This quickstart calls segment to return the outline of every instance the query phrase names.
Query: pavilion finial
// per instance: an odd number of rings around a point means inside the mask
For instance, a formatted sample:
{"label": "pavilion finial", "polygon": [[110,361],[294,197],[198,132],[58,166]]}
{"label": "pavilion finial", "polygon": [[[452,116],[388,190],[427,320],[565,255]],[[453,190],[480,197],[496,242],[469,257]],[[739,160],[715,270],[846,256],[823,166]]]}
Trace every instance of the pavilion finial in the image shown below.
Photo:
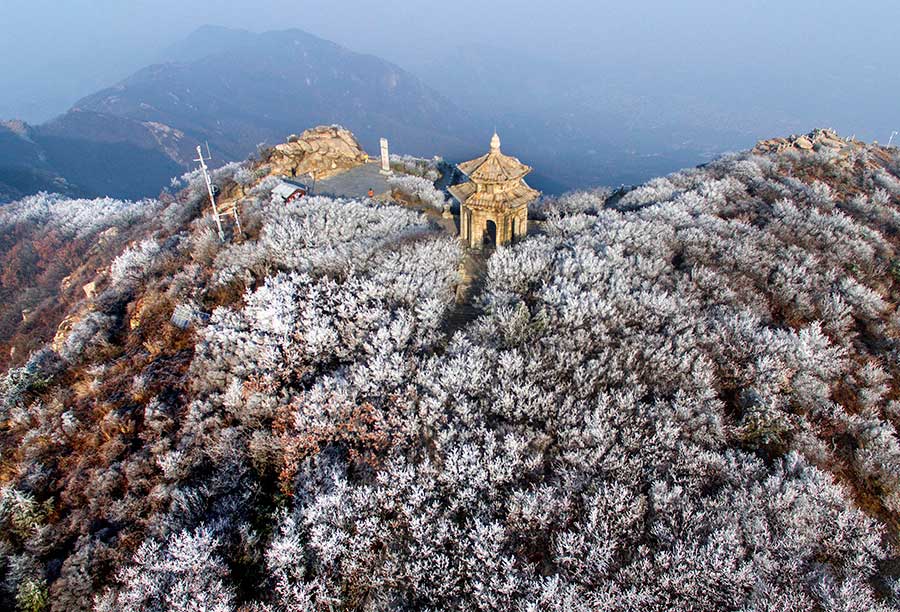
{"label": "pavilion finial", "polygon": [[501,143],[500,138],[495,129],[494,133],[492,137],[490,146],[492,151],[499,151]]}

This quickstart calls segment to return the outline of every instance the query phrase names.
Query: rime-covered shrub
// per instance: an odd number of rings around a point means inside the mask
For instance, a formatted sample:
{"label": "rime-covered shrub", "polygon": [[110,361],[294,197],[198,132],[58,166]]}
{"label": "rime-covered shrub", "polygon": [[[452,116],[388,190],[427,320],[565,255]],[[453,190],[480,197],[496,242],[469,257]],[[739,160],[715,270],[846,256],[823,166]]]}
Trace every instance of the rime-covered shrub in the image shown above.
{"label": "rime-covered shrub", "polygon": [[[264,552],[271,594],[258,603],[263,610],[339,609],[596,609],[615,610],[826,609],[845,599],[860,609],[892,609],[870,585],[887,553],[880,523],[857,508],[846,484],[833,474],[832,440],[818,438],[819,427],[844,428],[860,445],[853,458],[857,479],[873,491],[895,487],[880,465],[897,454],[893,429],[849,417],[834,390],[845,379],[869,411],[878,411],[892,391],[882,370],[871,364],[857,371],[846,337],[829,333],[863,321],[886,325],[887,304],[870,285],[879,259],[894,257],[891,241],[851,216],[828,189],[766,186],[773,169],[752,157],[733,157],[701,170],[667,178],[610,208],[607,193],[575,194],[549,204],[544,234],[495,252],[488,261],[481,316],[434,353],[436,323],[411,318],[407,308],[428,293],[387,297],[380,286],[408,274],[386,268],[380,250],[351,275],[318,279],[316,270],[332,270],[327,261],[290,264],[306,275],[278,275],[246,297],[242,309],[216,313],[198,353],[209,424],[220,401],[232,420],[276,417],[277,427],[249,435],[253,463],[278,472],[280,490],[291,497]],[[452,282],[449,265],[432,287],[416,276],[416,286],[438,294]],[[443,256],[437,241],[427,251],[417,246],[416,268]],[[890,512],[896,499],[884,490],[875,494]],[[765,204],[752,193],[760,188],[775,199]]]}
{"label": "rime-covered shrub", "polygon": [[146,239],[138,244],[130,246],[114,260],[110,267],[110,278],[112,286],[120,286],[124,287],[133,285],[144,279],[149,273],[155,259],[160,254],[160,246],[154,239]]}
{"label": "rime-covered shrub", "polygon": [[228,573],[225,565],[216,552],[218,543],[207,528],[200,527],[193,531],[175,534],[165,546],[153,541],[145,541],[134,555],[133,564],[119,573],[116,578],[122,585],[122,589],[99,598],[95,608],[99,612],[127,612],[138,610],[149,612],[231,612],[234,608],[234,595],[227,582]]}
{"label": "rime-covered shrub", "polygon": [[71,237],[86,237],[112,227],[125,227],[160,211],[163,206],[156,200],[126,201],[109,198],[89,199],[71,199],[58,194],[39,193],[16,202],[0,207],[0,233],[9,232],[16,224],[48,225]]}
{"label": "rime-covered shrub", "polygon": [[284,270],[307,271],[312,269],[337,270],[353,264],[364,264],[374,251],[388,244],[429,230],[429,225],[423,215],[399,207],[348,200],[336,200],[320,197],[306,197],[287,204],[278,204],[264,209],[259,241],[233,246],[218,253],[215,263],[217,282],[225,282],[250,270],[263,275],[269,271]]}
{"label": "rime-covered shrub", "polygon": [[[226,181],[234,181],[244,186],[254,180],[246,162],[231,162],[210,171],[210,178],[214,185],[221,188]],[[205,197],[207,193],[206,183],[202,172],[199,168],[187,172],[181,176],[173,178],[171,182],[171,187],[187,189],[188,194],[186,200],[190,201]]]}
{"label": "rime-covered shrub", "polygon": [[530,212],[538,216],[575,214],[576,213],[595,214],[604,208],[613,192],[607,188],[599,188],[589,191],[571,192],[557,198],[542,198],[535,201],[530,207]]}
{"label": "rime-covered shrub", "polygon": [[[660,610],[898,610],[892,526],[900,517],[899,360],[897,200],[880,171],[894,175],[893,156],[815,153],[738,154],[624,192],[573,193],[538,205],[545,219],[538,234],[472,261],[422,215],[398,206],[312,197],[286,205],[270,201],[265,180],[249,190],[243,210],[250,229],[242,240],[219,245],[204,218],[169,239],[153,236],[159,251],[141,266],[141,242],[115,267],[130,289],[95,301],[97,315],[73,337],[72,363],[15,370],[2,383],[7,488],[0,499],[2,602],[12,608],[20,591],[56,610],[380,610]],[[471,303],[455,304],[460,268],[476,272]],[[197,309],[186,331],[166,323],[175,303]]]}
{"label": "rime-covered shrub", "polygon": [[106,342],[113,322],[109,316],[96,312],[91,312],[75,325],[67,335],[59,351],[60,356],[66,361],[73,364],[89,346]]}
{"label": "rime-covered shrub", "polygon": [[632,190],[622,197],[619,201],[617,207],[623,210],[635,209],[647,204],[670,200],[675,194],[677,190],[676,186],[671,182],[670,178],[658,178],[652,180],[647,183]]}
{"label": "rime-covered shrub", "polygon": [[426,179],[432,184],[439,179],[442,173],[442,167],[446,165],[444,161],[439,157],[435,157],[431,159],[424,159],[406,155],[402,155],[390,154],[390,167],[405,174]]}
{"label": "rime-covered shrub", "polygon": [[396,175],[389,178],[387,182],[392,188],[417,200],[430,207],[441,211],[447,203],[447,199],[442,192],[436,189],[432,180],[409,175]]}

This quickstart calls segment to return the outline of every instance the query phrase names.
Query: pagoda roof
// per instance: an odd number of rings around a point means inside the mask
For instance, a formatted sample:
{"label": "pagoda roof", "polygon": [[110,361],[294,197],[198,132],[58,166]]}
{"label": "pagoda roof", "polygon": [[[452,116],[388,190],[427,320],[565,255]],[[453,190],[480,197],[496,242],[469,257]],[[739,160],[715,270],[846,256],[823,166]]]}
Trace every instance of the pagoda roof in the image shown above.
{"label": "pagoda roof", "polygon": [[448,191],[462,204],[466,202],[466,200],[477,190],[473,182],[466,182],[448,187]]}
{"label": "pagoda roof", "polygon": [[501,183],[519,180],[531,172],[532,168],[522,163],[515,157],[504,155],[500,150],[500,138],[495,133],[492,139],[490,152],[478,158],[458,164],[458,168],[473,181],[483,183]]}
{"label": "pagoda roof", "polygon": [[484,191],[478,192],[475,183],[468,182],[450,187],[449,191],[464,205],[471,208],[492,210],[515,209],[525,206],[539,197],[540,193],[520,180],[513,188],[497,193],[491,193]]}

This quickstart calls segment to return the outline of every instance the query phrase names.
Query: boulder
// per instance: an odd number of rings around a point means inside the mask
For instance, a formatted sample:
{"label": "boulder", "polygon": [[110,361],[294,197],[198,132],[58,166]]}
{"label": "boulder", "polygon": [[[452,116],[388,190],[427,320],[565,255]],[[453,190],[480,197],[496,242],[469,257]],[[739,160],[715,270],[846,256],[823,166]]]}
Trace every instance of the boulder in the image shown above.
{"label": "boulder", "polygon": [[87,299],[91,300],[95,297],[97,285],[96,281],[92,281],[82,286],[84,292]]}
{"label": "boulder", "polygon": [[788,138],[777,138],[760,141],[754,148],[754,152],[761,153],[778,153],[792,149],[798,149],[802,151],[811,151],[817,148],[826,147],[840,150],[845,148],[847,143],[831,129],[817,129],[805,135],[795,135]]}
{"label": "boulder", "polygon": [[787,140],[783,138],[775,138],[758,142],[754,149],[756,153],[777,152],[782,150],[789,145]]}
{"label": "boulder", "polygon": [[806,136],[802,136],[793,141],[794,146],[801,149],[806,150],[812,150],[814,145],[812,141]]}
{"label": "boulder", "polygon": [[271,167],[271,174],[290,176],[310,176],[314,174],[317,179],[325,178],[366,163],[368,157],[355,137],[350,131],[338,126],[320,126],[306,131],[299,137],[291,137],[288,142],[275,146],[267,160]]}
{"label": "boulder", "polygon": [[78,323],[84,318],[83,313],[74,313],[65,317],[59,325],[50,346],[55,352],[60,353],[63,349],[66,340],[71,332]]}

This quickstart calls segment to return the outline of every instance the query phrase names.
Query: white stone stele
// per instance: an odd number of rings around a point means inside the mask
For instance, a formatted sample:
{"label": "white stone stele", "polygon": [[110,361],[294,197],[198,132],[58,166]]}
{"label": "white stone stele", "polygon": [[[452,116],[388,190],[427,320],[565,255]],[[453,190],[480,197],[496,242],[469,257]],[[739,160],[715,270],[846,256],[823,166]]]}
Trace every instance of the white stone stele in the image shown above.
{"label": "white stone stele", "polygon": [[389,146],[387,138],[380,138],[381,160],[381,174],[388,175],[393,174],[390,167],[389,150]]}

